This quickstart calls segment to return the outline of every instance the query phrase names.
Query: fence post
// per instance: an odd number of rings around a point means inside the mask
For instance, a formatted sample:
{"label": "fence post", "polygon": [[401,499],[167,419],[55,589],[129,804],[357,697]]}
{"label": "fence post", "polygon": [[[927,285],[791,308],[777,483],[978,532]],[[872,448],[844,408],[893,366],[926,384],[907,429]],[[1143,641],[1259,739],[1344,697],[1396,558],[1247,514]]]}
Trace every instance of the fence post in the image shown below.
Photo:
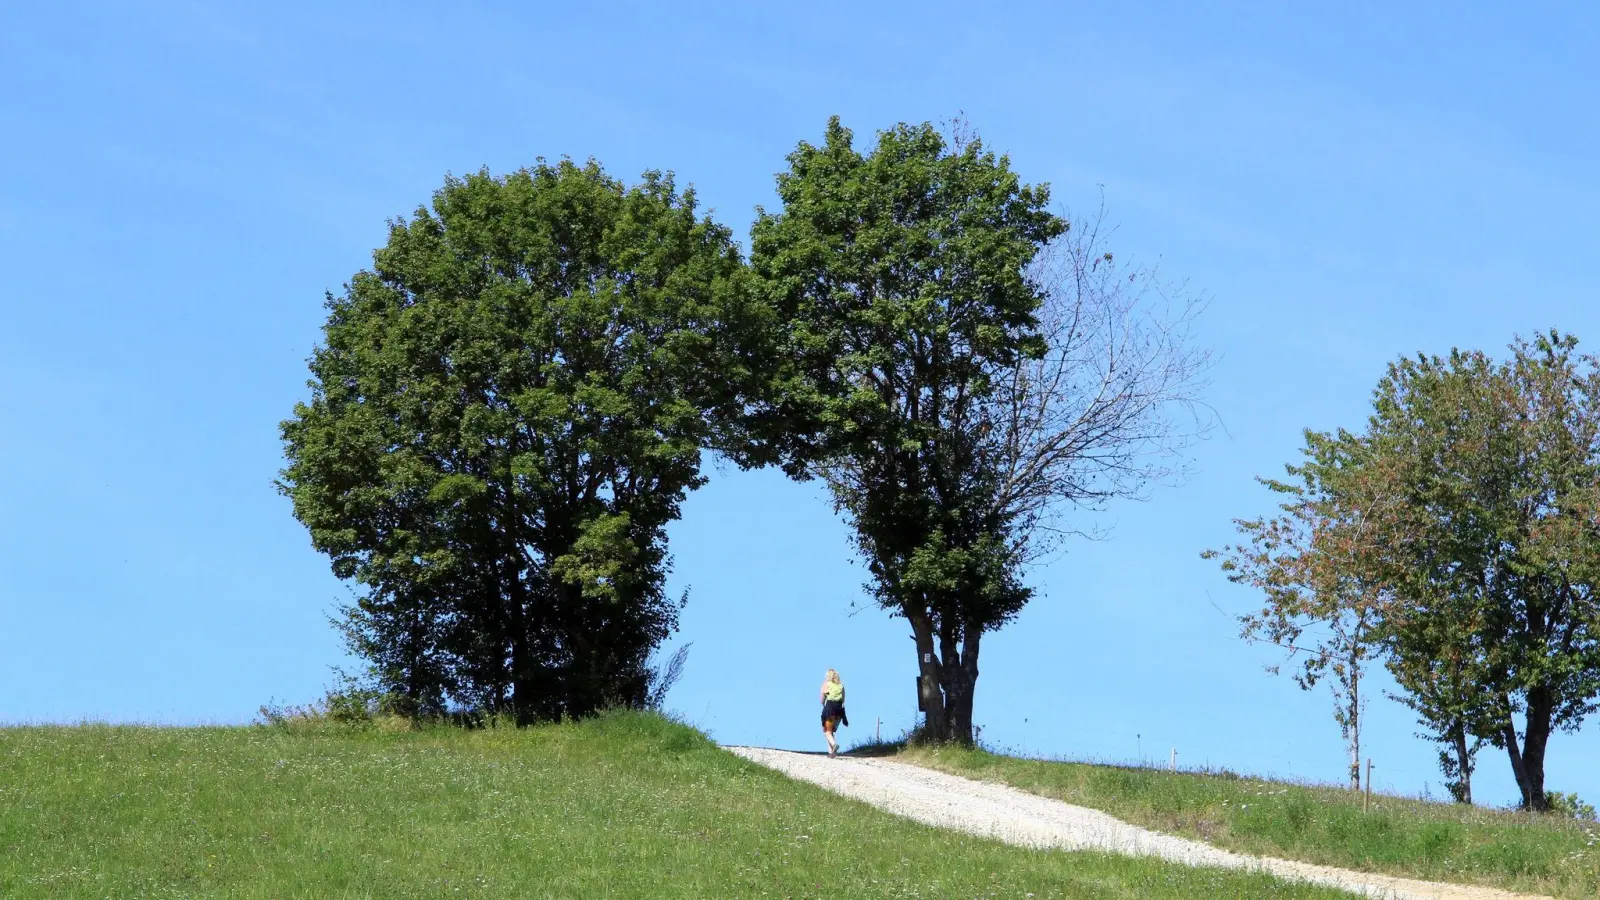
{"label": "fence post", "polygon": [[1170,771],[1176,773],[1176,762],[1177,752],[1175,747],[1171,749],[1170,766]]}
{"label": "fence post", "polygon": [[1371,788],[1371,773],[1373,766],[1370,756],[1367,760],[1366,771],[1366,780],[1363,805],[1363,809],[1364,815],[1368,810],[1370,802]]}
{"label": "fence post", "polygon": [[875,729],[875,743],[881,743],[881,717],[878,716]]}

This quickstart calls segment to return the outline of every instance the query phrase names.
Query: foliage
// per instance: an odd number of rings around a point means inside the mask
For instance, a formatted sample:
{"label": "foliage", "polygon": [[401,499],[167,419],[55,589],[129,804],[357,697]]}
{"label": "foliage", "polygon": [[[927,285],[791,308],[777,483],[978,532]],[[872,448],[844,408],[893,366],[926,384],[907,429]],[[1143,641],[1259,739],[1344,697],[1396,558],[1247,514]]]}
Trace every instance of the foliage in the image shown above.
{"label": "foliage", "polygon": [[[1600,695],[1600,431],[1600,365],[1578,352],[1576,339],[1555,332],[1511,344],[1511,359],[1497,363],[1481,352],[1454,351],[1446,358],[1423,356],[1394,363],[1377,389],[1368,438],[1374,454],[1391,462],[1389,492],[1401,501],[1402,516],[1384,548],[1366,561],[1390,584],[1398,599],[1383,628],[1401,686],[1428,699],[1427,689],[1447,688],[1442,710],[1459,721],[1459,730],[1505,750],[1527,807],[1545,806],[1544,761],[1548,739],[1554,731],[1577,729]],[[1515,715],[1525,720],[1519,737]]]}
{"label": "foliage", "polygon": [[1597,821],[1596,807],[1582,800],[1576,793],[1547,792],[1546,801],[1546,808],[1552,815],[1565,819],[1574,819],[1587,822]]}
{"label": "foliage", "polygon": [[1033,596],[1021,577],[1026,563],[1054,547],[1059,503],[1093,506],[1107,497],[1128,495],[1167,470],[1149,461],[1181,450],[1181,432],[1165,420],[1171,406],[1189,400],[1206,359],[1190,350],[1183,330],[1193,305],[1171,318],[1145,315],[1145,272],[1113,268],[1097,226],[1051,250],[1068,229],[1066,220],[1048,211],[1048,188],[1027,185],[959,122],[948,140],[931,124],[897,126],[880,134],[870,153],[856,150],[851,133],[834,119],[819,146],[802,142],[777,180],[782,211],[762,214],[753,229],[752,269],[784,328],[793,368],[783,381],[778,419],[793,435],[783,450],[790,474],[822,476],[852,526],[877,605],[908,620],[915,644],[927,734],[938,740],[972,741],[972,709],[982,635],[1007,624]]}
{"label": "foliage", "polygon": [[743,267],[728,230],[695,214],[695,196],[654,171],[630,188],[605,174],[598,164],[561,161],[494,178],[486,172],[447,180],[429,207],[391,225],[388,243],[329,306],[324,342],[310,360],[312,397],[282,426],[288,462],[279,484],[335,572],[364,589],[342,620],[352,650],[370,662],[383,690],[407,699],[409,715],[436,715],[452,704],[533,721],[646,702],[649,652],[674,629],[681,602],[662,591],[669,562],[664,531],[688,492],[700,484],[701,447],[716,441],[720,422],[733,417],[757,368],[746,338],[770,328],[742,288]]}
{"label": "foliage", "polygon": [[1476,756],[1485,742],[1473,725],[1485,721],[1486,698],[1478,692],[1471,676],[1472,646],[1481,639],[1482,629],[1475,624],[1474,611],[1450,598],[1440,598],[1437,607],[1452,606],[1453,613],[1412,618],[1405,626],[1386,629],[1389,651],[1384,662],[1402,691],[1394,697],[1414,711],[1425,730],[1419,736],[1440,745],[1438,757],[1447,790],[1456,802],[1473,803],[1471,779],[1476,767]]}
{"label": "foliage", "polygon": [[788,468],[822,474],[852,526],[879,605],[908,620],[917,644],[930,727],[949,738],[971,741],[971,695],[981,634],[1013,617],[1031,595],[1017,577],[1017,554],[995,505],[996,473],[984,466],[978,432],[982,402],[1002,368],[1042,351],[1034,317],[1040,298],[1026,271],[1041,246],[1066,227],[1047,210],[1048,190],[1023,184],[1002,158],[973,141],[953,149],[932,125],[901,125],[881,133],[869,155],[854,149],[852,134],[834,118],[820,146],[802,142],[777,180],[782,212],[761,212],[752,232],[751,264],[768,301],[785,324],[795,374],[784,400],[789,428],[804,437]]}
{"label": "foliage", "polygon": [[376,728],[285,729],[55,728],[0,729],[0,754],[9,775],[0,790],[0,892],[9,900],[127,897],[264,898],[307,897],[635,898],[837,897],[909,900],[918,897],[1095,898],[1099,900],[1296,900],[1335,900],[1336,891],[1289,884],[1262,875],[1095,854],[1047,854],[975,836],[928,828],[755,766],[719,749],[700,733],[656,715],[627,713],[534,728],[433,728],[390,733]]}
{"label": "foliage", "polygon": [[[1393,363],[1374,393],[1374,410],[1364,433],[1309,434],[1304,476],[1314,498],[1357,513],[1328,519],[1344,550],[1324,557],[1320,548],[1275,555],[1270,542],[1257,546],[1256,568],[1271,574],[1304,562],[1326,564],[1326,591],[1336,610],[1349,610],[1352,597],[1372,597],[1369,637],[1380,644],[1387,666],[1432,739],[1442,743],[1441,762],[1454,797],[1469,801],[1474,758],[1482,742],[1505,750],[1527,808],[1544,808],[1544,756],[1553,731],[1577,729],[1600,695],[1600,415],[1600,366],[1571,337],[1554,332],[1511,344],[1511,359],[1497,363],[1482,352],[1455,350],[1447,357],[1421,355]],[[1270,610],[1283,600],[1273,576],[1256,581],[1268,590]],[[1363,588],[1346,596],[1337,590],[1342,583]]]}
{"label": "foliage", "polygon": [[1203,553],[1204,558],[1217,558],[1230,581],[1254,587],[1265,595],[1265,606],[1240,618],[1243,638],[1279,646],[1301,662],[1293,677],[1307,691],[1326,678],[1331,683],[1335,718],[1349,750],[1348,776],[1351,789],[1361,788],[1361,727],[1365,701],[1360,689],[1362,679],[1376,650],[1373,631],[1381,619],[1385,600],[1381,583],[1365,574],[1358,561],[1384,539],[1391,503],[1362,479],[1361,450],[1358,443],[1307,432],[1304,465],[1286,467],[1291,481],[1258,479],[1284,499],[1277,517],[1235,521],[1236,528],[1249,542]]}

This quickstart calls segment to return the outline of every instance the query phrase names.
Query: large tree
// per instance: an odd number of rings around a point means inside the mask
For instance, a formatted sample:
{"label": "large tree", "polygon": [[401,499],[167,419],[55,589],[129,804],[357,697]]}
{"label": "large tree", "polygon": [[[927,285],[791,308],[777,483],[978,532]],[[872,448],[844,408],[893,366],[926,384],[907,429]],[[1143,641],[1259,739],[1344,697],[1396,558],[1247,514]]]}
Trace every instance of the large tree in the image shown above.
{"label": "large tree", "polygon": [[931,739],[970,742],[982,636],[1012,620],[1033,594],[1021,579],[1024,564],[1042,550],[1036,532],[1055,523],[1051,505],[1060,499],[1091,505],[1104,497],[1126,494],[1154,473],[1145,457],[1176,449],[1160,423],[1168,405],[1192,386],[1204,359],[1168,341],[1178,330],[1145,329],[1142,309],[1128,300],[1094,230],[1042,268],[1041,252],[1067,231],[1067,220],[1049,211],[1047,188],[1023,184],[1008,163],[959,129],[950,142],[933,125],[901,126],[881,132],[870,153],[857,151],[850,132],[834,119],[819,146],[802,142],[777,180],[782,211],[761,214],[754,228],[751,261],[759,284],[786,328],[788,366],[781,410],[791,440],[781,448],[791,473],[822,475],[855,532],[857,547],[872,576],[868,586],[880,607],[908,620],[917,655],[919,704]]}
{"label": "large tree", "polygon": [[1600,363],[1578,351],[1575,338],[1554,332],[1511,344],[1511,358],[1498,362],[1479,351],[1453,351],[1448,357],[1422,356],[1394,363],[1377,389],[1367,436],[1375,457],[1387,461],[1392,495],[1404,504],[1400,526],[1370,562],[1398,596],[1384,628],[1400,665],[1392,668],[1403,684],[1426,689],[1418,709],[1451,728],[1445,738],[1470,776],[1469,735],[1505,751],[1526,808],[1547,808],[1544,772],[1548,742],[1555,731],[1577,729],[1600,695]]}
{"label": "large tree", "polygon": [[630,188],[596,165],[562,161],[495,177],[486,172],[447,180],[428,206],[391,225],[388,242],[338,296],[329,296],[324,342],[310,358],[312,396],[282,426],[288,463],[279,481],[316,546],[359,591],[343,622],[352,648],[371,663],[383,686],[422,711],[454,704],[513,714],[519,722],[589,713],[604,705],[648,701],[648,654],[674,629],[680,602],[663,592],[669,561],[664,532],[687,493],[701,483],[701,450],[736,409],[750,374],[769,365],[752,357],[747,337],[770,325],[745,299],[742,262],[727,230],[696,214],[694,195],[654,172]]}

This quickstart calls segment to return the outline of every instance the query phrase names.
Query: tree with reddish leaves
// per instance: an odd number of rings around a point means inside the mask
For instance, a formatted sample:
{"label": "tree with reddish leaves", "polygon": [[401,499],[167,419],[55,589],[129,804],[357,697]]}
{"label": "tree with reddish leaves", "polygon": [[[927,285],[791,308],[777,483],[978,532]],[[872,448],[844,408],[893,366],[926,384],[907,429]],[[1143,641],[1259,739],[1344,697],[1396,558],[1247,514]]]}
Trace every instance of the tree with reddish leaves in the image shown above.
{"label": "tree with reddish leaves", "polygon": [[1361,683],[1379,649],[1375,635],[1387,597],[1382,586],[1363,563],[1385,537],[1393,505],[1352,462],[1363,453],[1361,442],[1349,434],[1330,435],[1307,431],[1304,465],[1286,467],[1290,480],[1258,479],[1284,499],[1278,516],[1234,522],[1246,542],[1204,552],[1203,557],[1219,559],[1229,580],[1261,590],[1267,600],[1259,610],[1240,617],[1243,639],[1285,648],[1297,684],[1308,691],[1326,680],[1334,698],[1334,717],[1349,752],[1350,788],[1359,790],[1362,723],[1367,700]]}

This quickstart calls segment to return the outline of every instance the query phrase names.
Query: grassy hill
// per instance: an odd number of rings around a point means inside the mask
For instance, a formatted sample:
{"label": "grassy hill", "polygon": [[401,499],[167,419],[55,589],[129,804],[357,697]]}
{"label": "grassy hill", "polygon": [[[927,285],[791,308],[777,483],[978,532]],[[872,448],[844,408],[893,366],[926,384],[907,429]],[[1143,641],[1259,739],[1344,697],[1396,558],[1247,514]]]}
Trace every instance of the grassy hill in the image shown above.
{"label": "grassy hill", "polygon": [[1586,900],[1600,897],[1600,824],[1374,794],[1370,811],[1363,813],[1361,795],[1338,788],[1266,781],[1229,774],[1208,774],[1022,759],[977,750],[900,748],[898,759],[966,776],[1001,782],[1030,792],[1105,811],[1132,823],[1250,853],[1432,880],[1489,885],[1512,890]]}
{"label": "grassy hill", "polygon": [[1348,895],[1247,875],[1097,855],[1031,851],[917,825],[795,782],[724,753],[690,729],[651,715],[621,714],[582,724],[526,729],[392,731],[341,727],[152,728],[91,726],[0,728],[0,897],[17,898],[128,897],[331,898],[1056,898],[1330,898]]}

